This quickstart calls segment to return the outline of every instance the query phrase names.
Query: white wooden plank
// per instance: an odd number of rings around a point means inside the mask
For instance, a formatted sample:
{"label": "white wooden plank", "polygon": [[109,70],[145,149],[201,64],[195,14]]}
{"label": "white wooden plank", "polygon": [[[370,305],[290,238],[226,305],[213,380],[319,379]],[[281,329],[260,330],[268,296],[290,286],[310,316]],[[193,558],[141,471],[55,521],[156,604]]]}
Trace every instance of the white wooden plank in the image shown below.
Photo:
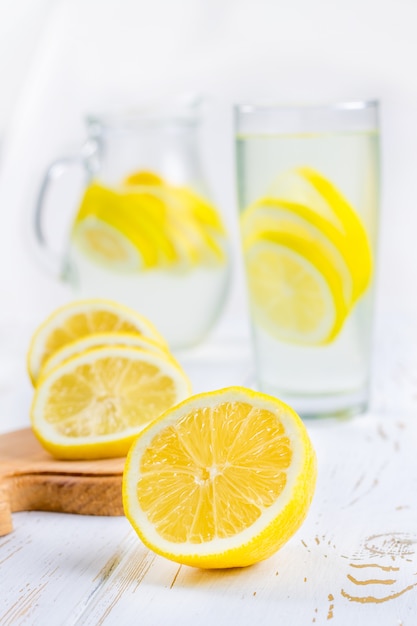
{"label": "white wooden plank", "polygon": [[[335,618],[335,623],[394,624],[416,617],[417,561],[417,507],[416,503],[417,471],[415,460],[416,427],[412,418],[388,421],[369,416],[348,422],[310,423],[309,428],[318,453],[320,474],[316,496],[308,519],[294,538],[274,557],[251,568],[221,572],[208,572],[175,564],[154,555],[144,548],[125,520],[34,513],[16,515],[16,532],[0,541],[1,569],[0,588],[7,604],[0,614],[0,624],[41,622],[54,612],[55,623],[72,624],[133,623],[139,615],[141,624],[190,624],[198,620],[199,624],[253,623],[255,619],[266,625],[276,623],[277,616],[294,624],[323,623]],[[22,573],[25,584],[15,586]],[[371,580],[384,582],[360,584]]]}
{"label": "white wooden plank", "polygon": [[[267,561],[243,570],[205,571],[178,565],[150,553],[140,542],[124,518],[97,518],[32,512],[15,514],[15,533],[0,539],[0,624],[101,624],[184,625],[277,624],[357,624],[385,626],[414,625],[417,621],[417,426],[415,418],[417,404],[417,330],[403,319],[380,333],[373,389],[373,413],[347,421],[323,420],[307,424],[318,454],[319,477],[316,495],[309,516],[300,530],[283,549]],[[216,367],[217,355],[189,356],[187,361],[198,389],[219,386],[220,378],[227,384],[242,384],[248,375],[250,359],[241,352],[238,359],[222,359],[222,366]]]}

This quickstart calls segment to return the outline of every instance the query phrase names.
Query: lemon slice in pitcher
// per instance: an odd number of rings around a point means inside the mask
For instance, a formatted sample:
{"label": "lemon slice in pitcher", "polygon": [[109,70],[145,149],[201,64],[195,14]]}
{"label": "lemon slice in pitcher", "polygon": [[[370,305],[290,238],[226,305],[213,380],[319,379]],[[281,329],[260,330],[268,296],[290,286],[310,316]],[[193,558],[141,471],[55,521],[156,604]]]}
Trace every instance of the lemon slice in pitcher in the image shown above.
{"label": "lemon slice in pitcher", "polygon": [[144,263],[143,257],[148,258],[143,253],[143,245],[139,249],[119,230],[96,217],[90,216],[77,223],[73,229],[72,240],[85,255],[93,260],[100,265],[107,266],[115,271],[128,272],[135,272],[139,270],[143,267]]}
{"label": "lemon slice in pitcher", "polygon": [[[159,227],[175,248],[178,256],[177,261],[178,265],[183,267],[203,264],[224,263],[226,259],[225,244],[225,229],[219,213],[215,207],[192,189],[184,186],[177,186],[169,183],[156,173],[148,171],[139,171],[128,176],[124,182],[127,189],[132,186],[136,187],[134,194],[147,195],[151,198],[162,203],[165,208],[163,218],[159,220]],[[151,216],[144,218],[151,220]]]}

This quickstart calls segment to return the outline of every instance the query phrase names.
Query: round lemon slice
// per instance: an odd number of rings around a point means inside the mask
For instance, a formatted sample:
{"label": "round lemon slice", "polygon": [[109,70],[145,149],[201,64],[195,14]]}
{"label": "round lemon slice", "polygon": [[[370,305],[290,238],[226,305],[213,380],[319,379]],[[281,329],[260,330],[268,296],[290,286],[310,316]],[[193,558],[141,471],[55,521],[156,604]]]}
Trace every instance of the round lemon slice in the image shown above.
{"label": "round lemon slice", "polygon": [[90,216],[75,224],[73,229],[72,240],[84,255],[101,265],[106,266],[114,271],[129,272],[138,272],[143,266],[142,255],[136,246],[132,244],[130,240],[119,231],[96,217]]}
{"label": "round lemon slice", "polygon": [[42,379],[49,374],[49,372],[62,363],[77,355],[92,349],[111,345],[133,347],[156,353],[160,355],[164,355],[168,358],[172,358],[166,347],[148,337],[142,335],[130,333],[119,333],[108,332],[104,333],[96,333],[88,335],[67,344],[52,354],[43,365],[39,373],[38,380]]}
{"label": "round lemon slice", "polygon": [[166,347],[166,341],[149,320],[135,311],[116,302],[103,299],[89,299],[78,301],[73,301],[66,305],[57,309],[38,327],[33,335],[29,348],[27,359],[28,370],[32,381],[35,385],[40,371],[44,364],[56,351],[73,342],[88,335],[105,332],[129,333],[141,335],[151,339]]}
{"label": "round lemon slice", "polygon": [[[120,255],[130,258],[140,258],[139,267],[146,268],[155,266],[158,261],[158,252],[152,234],[144,228],[135,228],[127,218],[122,206],[123,198],[116,191],[93,182],[87,189],[76,217],[73,226],[72,238],[76,245],[80,245],[82,250],[99,263],[112,264],[116,268]],[[90,231],[94,232],[91,237],[86,236]]]}
{"label": "round lemon slice", "polygon": [[303,205],[295,203],[278,200],[274,198],[263,198],[243,212],[241,216],[241,229],[244,243],[256,239],[258,234],[266,231],[293,235],[311,243],[320,250],[322,255],[326,255],[329,261],[335,268],[342,280],[344,297],[348,308],[354,302],[356,294],[355,287],[349,261],[352,255],[346,239],[332,224]]}
{"label": "round lemon slice", "polygon": [[314,493],[316,477],[316,463],[315,454],[304,424],[292,409],[278,399],[243,388],[233,387],[194,396],[167,411],[140,434],[129,451],[123,478],[123,498],[125,513],[144,544],[162,556],[177,562],[204,568],[221,568],[247,566],[270,556],[292,536],[305,519]]}
{"label": "round lemon slice", "polygon": [[164,356],[131,347],[107,346],[85,352],[63,363],[49,373],[40,383],[35,392],[31,410],[31,421],[34,432],[42,444],[50,453],[59,458],[74,459],[107,458],[125,455],[136,435],[149,423],[167,409],[190,395],[191,385],[186,375],[179,367]]}
{"label": "round lemon slice", "polygon": [[[367,233],[359,215],[335,185],[318,171],[304,165],[282,173],[274,180],[268,192],[269,197],[302,205],[310,209],[310,218],[315,224],[320,217],[320,227],[324,228],[326,220],[334,229],[326,228],[326,234],[338,246],[345,257],[353,276],[354,282],[354,301],[365,291],[369,284],[372,276],[372,252]],[[343,235],[344,242],[335,237],[335,228]]]}
{"label": "round lemon slice", "polygon": [[177,252],[177,257],[172,263],[182,269],[202,264],[224,263],[226,259],[225,243],[226,231],[219,213],[215,207],[192,189],[184,186],[179,187],[169,183],[157,174],[147,171],[140,171],[129,176],[124,181],[126,188],[135,187],[134,193],[148,195],[165,206],[164,220],[159,222],[159,228],[163,230]]}
{"label": "round lemon slice", "polygon": [[245,250],[245,259],[250,303],[256,323],[275,338],[281,341],[306,345],[320,345],[330,343],[340,332],[348,312],[348,306],[344,297],[343,281],[323,249],[314,243],[291,234],[271,231],[258,236]]}

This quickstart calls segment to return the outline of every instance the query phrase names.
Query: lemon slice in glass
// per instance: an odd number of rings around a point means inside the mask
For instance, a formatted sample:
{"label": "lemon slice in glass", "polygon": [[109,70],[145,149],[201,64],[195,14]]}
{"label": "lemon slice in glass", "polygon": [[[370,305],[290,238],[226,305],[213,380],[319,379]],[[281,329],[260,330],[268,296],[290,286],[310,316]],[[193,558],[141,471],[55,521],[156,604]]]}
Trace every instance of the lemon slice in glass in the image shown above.
{"label": "lemon slice in glass", "polygon": [[320,249],[322,255],[326,255],[329,261],[340,275],[342,281],[344,298],[348,308],[355,300],[355,286],[348,262],[351,253],[346,251],[346,241],[342,234],[329,222],[306,207],[296,203],[281,201],[274,198],[263,198],[243,212],[241,219],[242,236],[244,242],[256,239],[259,234],[265,231],[290,234],[309,242]]}
{"label": "lemon slice in glass", "polygon": [[343,281],[328,255],[326,250],[316,243],[289,233],[267,231],[260,234],[245,246],[245,258],[250,304],[256,323],[275,338],[281,341],[306,345],[323,345],[331,342],[341,330],[349,309],[345,299]]}
{"label": "lemon slice in glass", "polygon": [[[268,196],[280,201],[286,201],[307,207],[310,211],[306,218],[317,224],[336,245],[345,257],[352,274],[354,282],[354,301],[368,288],[372,275],[372,254],[368,236],[361,218],[341,192],[330,180],[312,168],[305,166],[295,168],[282,173],[275,179],[268,191]],[[337,230],[343,238],[336,236]]]}

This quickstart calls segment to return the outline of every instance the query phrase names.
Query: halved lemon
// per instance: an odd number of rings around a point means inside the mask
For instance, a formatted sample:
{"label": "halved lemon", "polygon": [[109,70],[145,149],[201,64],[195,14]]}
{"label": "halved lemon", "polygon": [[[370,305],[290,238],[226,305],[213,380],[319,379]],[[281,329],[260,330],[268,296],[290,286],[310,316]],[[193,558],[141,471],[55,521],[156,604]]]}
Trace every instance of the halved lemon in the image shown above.
{"label": "halved lemon", "polygon": [[168,410],[140,434],[129,451],[123,478],[123,497],[125,513],[144,544],[166,558],[189,565],[207,568],[221,568],[247,566],[270,556],[293,535],[305,519],[314,493],[316,478],[316,457],[304,424],[293,410],[278,399],[240,387],[232,387],[195,396]]}
{"label": "halved lemon", "polygon": [[113,301],[102,299],[85,299],[87,300],[74,301],[57,309],[38,327],[33,336],[30,344],[27,359],[28,370],[31,380],[35,385],[42,366],[57,350],[74,341],[91,334],[104,332],[131,333],[148,337],[166,347],[166,341],[149,320],[132,309]]}
{"label": "halved lemon", "polygon": [[313,242],[291,234],[269,231],[258,235],[244,251],[250,304],[256,323],[277,340],[304,345],[321,345],[331,342],[341,330],[349,309],[345,299],[343,281],[323,248]]}
{"label": "halved lemon", "polygon": [[38,380],[40,380],[49,374],[50,371],[65,361],[84,352],[95,348],[107,346],[122,346],[133,347],[164,355],[168,358],[172,358],[166,347],[148,337],[139,334],[106,332],[107,333],[96,333],[84,336],[80,339],[71,342],[65,345],[52,354],[44,363],[39,373]]}
{"label": "halved lemon", "polygon": [[35,392],[31,410],[31,421],[34,432],[44,447],[56,457],[70,459],[86,459],[125,456],[136,435],[149,423],[167,409],[190,395],[191,385],[183,370],[164,356],[131,347],[107,346],[85,352],[61,364],[42,379]]}

